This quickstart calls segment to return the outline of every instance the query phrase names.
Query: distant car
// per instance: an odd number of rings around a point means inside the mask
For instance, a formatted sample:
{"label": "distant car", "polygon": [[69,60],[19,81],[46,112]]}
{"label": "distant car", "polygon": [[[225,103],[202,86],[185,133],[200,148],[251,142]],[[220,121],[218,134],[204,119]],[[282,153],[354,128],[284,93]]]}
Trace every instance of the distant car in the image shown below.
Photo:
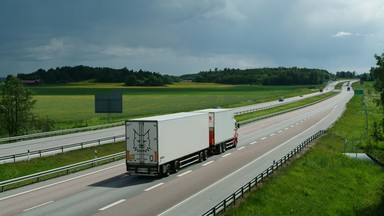
{"label": "distant car", "polygon": [[284,100],[284,97],[280,97],[278,101],[281,102],[285,101]]}
{"label": "distant car", "polygon": [[303,97],[303,95],[300,95],[300,97]]}

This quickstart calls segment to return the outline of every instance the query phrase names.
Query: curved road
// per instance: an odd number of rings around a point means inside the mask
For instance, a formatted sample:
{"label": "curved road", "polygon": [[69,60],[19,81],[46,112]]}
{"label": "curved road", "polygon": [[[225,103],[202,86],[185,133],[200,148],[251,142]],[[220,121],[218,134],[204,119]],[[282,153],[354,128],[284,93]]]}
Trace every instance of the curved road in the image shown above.
{"label": "curved road", "polygon": [[337,120],[344,110],[346,104],[353,95],[353,91],[347,91],[343,88],[342,92],[335,97],[306,108],[246,125],[239,129],[239,143],[237,149],[231,149],[221,155],[212,156],[207,161],[189,166],[166,178],[151,178],[126,175],[125,170],[124,160],[74,174],[2,193],[0,195],[0,207],[2,215],[201,215],[271,165],[274,160],[278,160],[307,138],[319,130],[327,129]]}

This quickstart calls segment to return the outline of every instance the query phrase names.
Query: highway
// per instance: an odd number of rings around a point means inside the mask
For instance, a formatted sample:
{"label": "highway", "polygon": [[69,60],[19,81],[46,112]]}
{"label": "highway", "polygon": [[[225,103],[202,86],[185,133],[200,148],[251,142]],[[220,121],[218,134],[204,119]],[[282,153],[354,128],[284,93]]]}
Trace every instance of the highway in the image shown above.
{"label": "highway", "polygon": [[345,108],[346,104],[353,95],[353,91],[346,91],[344,87],[339,95],[314,105],[295,111],[246,125],[239,129],[239,142],[237,148],[228,150],[223,154],[210,157],[207,161],[189,166],[166,178],[155,178],[130,176],[125,173],[124,160],[62,177],[13,190],[0,193],[0,215],[201,215],[232,193],[272,164],[274,160],[278,160],[307,138],[320,130],[328,129],[339,117]]}
{"label": "highway", "polygon": [[[29,151],[33,151],[62,146],[84,142],[94,141],[100,139],[120,136],[124,134],[124,126],[119,126],[110,128],[76,133],[42,138],[22,141],[6,144],[0,144],[0,157],[5,156],[18,154],[22,153],[26,153]],[[234,108],[235,113],[239,112],[243,112],[249,110],[263,108],[281,104],[285,103],[289,103],[301,100],[310,97],[315,96],[320,94],[319,92],[315,92],[310,94],[304,95],[303,97],[297,96],[298,97],[285,98],[284,102],[274,101],[257,104],[246,106]],[[328,92],[333,90],[337,82],[333,82],[328,84],[324,89],[324,93]],[[44,155],[52,155],[62,152],[59,150],[57,151],[44,153]],[[27,160],[28,156],[16,159],[18,161],[23,160]],[[8,162],[14,162],[10,159],[8,160],[0,161],[0,163]],[[72,148],[65,151],[67,151],[81,148],[80,147]],[[116,140],[117,141],[123,141],[124,137]],[[99,145],[96,141],[93,145]],[[110,139],[109,142],[112,142],[113,139]],[[33,156],[29,157],[33,159]]]}

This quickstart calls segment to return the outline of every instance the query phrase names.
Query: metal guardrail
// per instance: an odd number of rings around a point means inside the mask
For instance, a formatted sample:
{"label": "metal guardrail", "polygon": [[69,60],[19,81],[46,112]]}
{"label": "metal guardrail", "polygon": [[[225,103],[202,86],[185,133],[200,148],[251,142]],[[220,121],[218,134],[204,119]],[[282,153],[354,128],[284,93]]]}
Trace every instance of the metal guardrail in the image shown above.
{"label": "metal guardrail", "polygon": [[42,177],[66,171],[68,175],[70,170],[81,168],[81,167],[90,165],[94,166],[94,165],[103,161],[110,160],[116,161],[114,160],[117,158],[125,156],[125,152],[121,152],[119,153],[118,153],[102,157],[95,159],[90,160],[74,164],[45,171],[29,175],[13,179],[0,182],[0,192],[3,192],[5,189],[5,187],[14,184],[21,183],[27,181],[34,180],[35,178],[36,182],[40,181]]}
{"label": "metal guardrail", "polygon": [[19,136],[6,138],[2,138],[0,139],[0,143],[13,141],[17,141],[30,139],[37,138],[52,136],[56,135],[60,135],[78,132],[93,130],[106,128],[124,125],[124,122],[117,122],[119,123],[114,123],[102,125],[85,127],[81,128],[77,128],[71,129],[61,130],[49,132],[45,132],[32,134]]}
{"label": "metal guardrail", "polygon": [[281,102],[281,103],[268,106],[252,109],[247,110],[243,111],[235,112],[234,115],[237,116],[235,115],[240,115],[248,113],[250,113],[254,112],[268,109],[281,106],[285,105],[299,101],[300,100],[292,100],[294,101],[285,102]]}
{"label": "metal guardrail", "polygon": [[327,132],[324,130],[320,130],[295,148],[290,152],[282,158],[276,162],[275,162],[269,167],[236,191],[220,202],[212,208],[202,215],[205,216],[211,216],[211,215],[215,216],[222,211],[226,211],[228,207],[236,204],[236,199],[243,198],[246,193],[250,192],[253,187],[257,187],[258,183],[262,182],[277,170],[285,164],[293,157],[302,151],[309,144],[322,135]]}
{"label": "metal guardrail", "polygon": [[10,160],[11,158],[15,163],[17,159],[17,158],[24,157],[28,157],[25,159],[27,159],[32,156],[39,155],[37,156],[42,157],[43,153],[46,153],[54,151],[60,151],[61,149],[61,153],[64,153],[65,149],[75,148],[77,147],[83,149],[85,146],[94,144],[101,145],[101,143],[109,140],[112,141],[113,139],[113,144],[117,140],[126,136],[124,135],[120,135],[118,136],[110,137],[94,140],[78,143],[61,146],[43,149],[31,151],[28,150],[27,152],[15,154],[13,155],[0,156],[0,161]]}

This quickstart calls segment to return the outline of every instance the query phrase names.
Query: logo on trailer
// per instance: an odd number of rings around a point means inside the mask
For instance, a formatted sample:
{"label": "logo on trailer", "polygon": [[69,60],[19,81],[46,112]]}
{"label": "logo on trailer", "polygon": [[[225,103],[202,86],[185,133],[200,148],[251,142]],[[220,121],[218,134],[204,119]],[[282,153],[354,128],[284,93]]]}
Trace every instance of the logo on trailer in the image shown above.
{"label": "logo on trailer", "polygon": [[139,152],[147,152],[151,150],[150,142],[150,138],[149,133],[150,129],[149,129],[143,134],[139,134],[135,129],[134,132],[133,147],[134,151]]}

